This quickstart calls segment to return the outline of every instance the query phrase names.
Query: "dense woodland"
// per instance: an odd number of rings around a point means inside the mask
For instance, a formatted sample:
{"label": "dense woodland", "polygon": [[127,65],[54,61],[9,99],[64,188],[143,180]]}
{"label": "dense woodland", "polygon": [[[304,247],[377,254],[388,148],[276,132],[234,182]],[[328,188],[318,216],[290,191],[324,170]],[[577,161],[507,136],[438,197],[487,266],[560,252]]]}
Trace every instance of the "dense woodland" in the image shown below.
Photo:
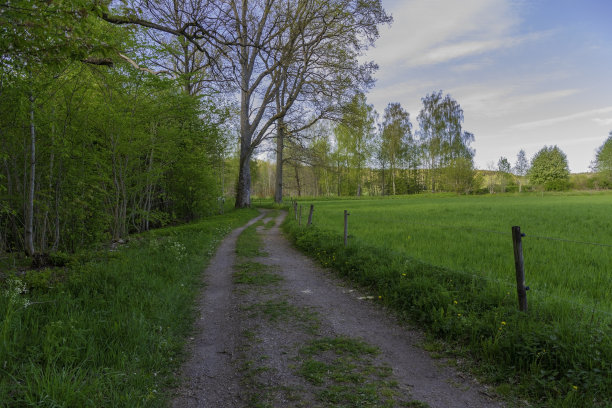
{"label": "dense woodland", "polygon": [[[366,92],[373,84],[374,62],[359,63],[359,57],[377,38],[379,25],[392,22],[378,0],[303,1],[187,1],[129,2],[121,5],[75,0],[58,3],[33,0],[18,0],[0,7],[0,252],[24,252],[29,255],[59,251],[71,252],[97,242],[123,239],[128,234],[171,223],[188,221],[217,212],[226,198],[238,207],[251,206],[251,196],[274,196],[278,203],[288,196],[388,195],[444,191],[463,193],[523,190],[524,184],[551,189],[570,188],[567,160],[558,147],[546,147],[529,164],[521,150],[514,166],[504,157],[484,171],[474,169],[473,134],[462,129],[463,111],[458,101],[438,90],[424,97],[415,124],[399,103],[390,103],[381,116],[367,103]],[[609,188],[611,138],[598,152],[594,167],[600,176],[579,181],[584,188]]]}

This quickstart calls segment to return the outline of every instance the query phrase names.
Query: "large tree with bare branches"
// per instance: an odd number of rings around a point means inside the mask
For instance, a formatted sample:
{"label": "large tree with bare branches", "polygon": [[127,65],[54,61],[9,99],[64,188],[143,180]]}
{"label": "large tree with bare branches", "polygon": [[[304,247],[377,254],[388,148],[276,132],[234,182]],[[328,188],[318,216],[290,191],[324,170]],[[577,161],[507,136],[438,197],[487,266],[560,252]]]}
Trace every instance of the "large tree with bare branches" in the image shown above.
{"label": "large tree with bare branches", "polygon": [[179,11],[180,18],[172,22],[171,13],[161,14],[158,2],[143,2],[126,9],[100,13],[105,20],[115,24],[134,24],[181,37],[195,47],[209,67],[209,74],[222,83],[229,84],[240,97],[240,152],[236,202],[237,207],[250,206],[250,160],[255,150],[278,122],[280,130],[284,128],[282,120],[301,97],[308,94],[313,95],[313,101],[336,97],[332,83],[339,89],[351,85],[360,86],[359,77],[367,82],[374,64],[358,64],[357,57],[378,37],[378,25],[391,21],[382,8],[380,0],[236,0],[214,1],[200,0]]}

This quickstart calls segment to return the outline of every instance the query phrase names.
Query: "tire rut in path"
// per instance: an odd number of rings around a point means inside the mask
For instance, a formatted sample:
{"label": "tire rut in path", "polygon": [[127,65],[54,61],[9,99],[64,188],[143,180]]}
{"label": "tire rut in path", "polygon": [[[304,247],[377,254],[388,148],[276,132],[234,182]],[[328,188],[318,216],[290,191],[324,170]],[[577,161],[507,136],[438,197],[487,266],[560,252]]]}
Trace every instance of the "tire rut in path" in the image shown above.
{"label": "tire rut in path", "polygon": [[[191,356],[182,370],[184,380],[173,403],[173,407],[241,407],[254,406],[248,395],[270,390],[266,397],[267,406],[282,407],[322,407],[329,406],[317,399],[317,389],[295,373],[299,348],[313,338],[330,338],[339,337],[360,339],[382,351],[373,363],[386,365],[392,369],[392,378],[398,382],[397,392],[404,401],[412,399],[425,402],[432,408],[489,407],[503,407],[501,403],[490,398],[487,389],[447,367],[442,367],[418,346],[422,338],[421,334],[403,327],[379,306],[362,298],[358,291],[351,288],[292,247],[282,235],[279,227],[287,213],[281,212],[272,228],[258,228],[267,255],[253,260],[271,267],[284,280],[270,290],[242,291],[233,284],[232,277],[236,260],[235,245],[238,234],[270,212],[265,212],[244,226],[234,231],[224,239],[206,271],[205,278],[207,284],[199,304],[201,315],[195,327],[196,333],[189,349]],[[270,322],[265,319],[245,313],[245,306],[255,306],[281,299],[297,309],[317,312],[317,333],[306,334],[298,321]],[[249,372],[245,366],[258,373],[250,381],[244,381]],[[243,333],[251,333],[247,340]]]}
{"label": "tire rut in path", "polygon": [[399,383],[400,389],[409,388],[413,398],[426,403],[433,408],[455,408],[503,407],[502,403],[488,396],[492,393],[484,386],[449,367],[443,367],[419,346],[423,338],[422,334],[401,325],[379,306],[361,298],[365,297],[357,290],[346,287],[346,283],[335,277],[291,246],[278,227],[287,214],[283,212],[278,218],[276,227],[263,232],[265,247],[268,257],[262,261],[278,268],[284,279],[284,289],[291,293],[295,302],[319,311],[322,319],[321,325],[337,335],[360,338],[381,350],[381,358],[392,368],[394,377]]}
{"label": "tire rut in path", "polygon": [[238,328],[235,322],[238,312],[235,307],[232,278],[235,256],[236,240],[242,231],[262,218],[264,214],[261,214],[242,227],[235,229],[223,239],[205,272],[204,278],[206,286],[198,302],[200,315],[195,324],[192,340],[188,347],[189,358],[181,369],[182,383],[171,405],[176,408],[202,407],[219,408],[242,406],[240,400],[240,376],[234,368],[233,359],[239,336]]}

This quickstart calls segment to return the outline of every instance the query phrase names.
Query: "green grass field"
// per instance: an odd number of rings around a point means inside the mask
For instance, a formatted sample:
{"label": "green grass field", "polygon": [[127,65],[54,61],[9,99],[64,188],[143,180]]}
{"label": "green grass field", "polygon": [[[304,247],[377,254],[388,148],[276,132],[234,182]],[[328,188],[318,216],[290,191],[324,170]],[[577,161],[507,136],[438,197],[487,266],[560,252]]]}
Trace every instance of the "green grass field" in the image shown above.
{"label": "green grass field", "polygon": [[[284,228],[296,246],[342,276],[364,287],[374,298],[413,322],[435,339],[443,339],[457,355],[469,354],[470,367],[509,398],[511,407],[519,400],[527,399],[537,407],[571,408],[608,406],[612,392],[612,224],[612,193],[575,194],[566,193],[481,196],[431,195],[425,194],[407,197],[334,200],[302,200],[302,223],[298,226],[292,210]],[[511,228],[517,224],[526,235],[523,239],[529,312],[518,312]],[[343,210],[349,210],[349,245],[343,246]],[[314,226],[306,227],[307,209],[314,203]]]}
{"label": "green grass field", "polygon": [[[388,248],[429,264],[446,267],[455,271],[483,276],[512,290],[516,287],[511,227],[517,224],[526,235],[523,244],[527,284],[530,288],[529,297],[536,299],[548,297],[579,304],[608,313],[612,313],[612,193],[581,195],[504,195],[486,196],[418,195],[400,198],[322,201],[312,201],[315,206],[314,225],[342,234],[343,230],[343,210],[349,210],[349,234],[351,243]],[[304,221],[307,215],[303,208]],[[601,244],[592,245],[585,242]]]}
{"label": "green grass field", "polygon": [[0,270],[0,407],[156,407],[168,405],[168,391],[177,381],[177,371],[183,358],[183,347],[196,315],[194,305],[202,286],[202,271],[226,233],[256,215],[253,209],[214,216],[192,224],[154,230],[131,238],[127,244],[112,252],[106,249],[73,255],[66,266],[29,271],[24,275],[11,270]]}

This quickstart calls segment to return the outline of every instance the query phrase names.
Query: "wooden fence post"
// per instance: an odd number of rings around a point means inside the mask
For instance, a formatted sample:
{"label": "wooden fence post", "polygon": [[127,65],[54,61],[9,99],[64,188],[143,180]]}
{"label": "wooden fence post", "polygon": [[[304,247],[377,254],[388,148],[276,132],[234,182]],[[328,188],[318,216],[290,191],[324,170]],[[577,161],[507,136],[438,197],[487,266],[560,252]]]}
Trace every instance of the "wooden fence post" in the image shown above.
{"label": "wooden fence post", "polygon": [[520,311],[527,312],[527,297],[526,292],[524,262],[522,246],[522,237],[526,235],[520,232],[520,226],[512,226],[512,233],[514,252],[516,275],[517,289],[519,308]]}
{"label": "wooden fence post", "polygon": [[294,213],[295,220],[299,219],[298,218],[297,207],[297,201],[293,201],[293,205]]}
{"label": "wooden fence post", "polygon": [[301,220],[302,216],[301,218],[302,210],[302,205],[299,205],[299,210],[298,221],[298,225],[301,225]]}
{"label": "wooden fence post", "polygon": [[344,210],[344,246],[346,247],[348,244],[348,216],[350,215],[347,210]]}
{"label": "wooden fence post", "polygon": [[308,218],[307,226],[310,226],[312,224],[312,220],[314,208],[314,206],[315,205],[311,204]]}

